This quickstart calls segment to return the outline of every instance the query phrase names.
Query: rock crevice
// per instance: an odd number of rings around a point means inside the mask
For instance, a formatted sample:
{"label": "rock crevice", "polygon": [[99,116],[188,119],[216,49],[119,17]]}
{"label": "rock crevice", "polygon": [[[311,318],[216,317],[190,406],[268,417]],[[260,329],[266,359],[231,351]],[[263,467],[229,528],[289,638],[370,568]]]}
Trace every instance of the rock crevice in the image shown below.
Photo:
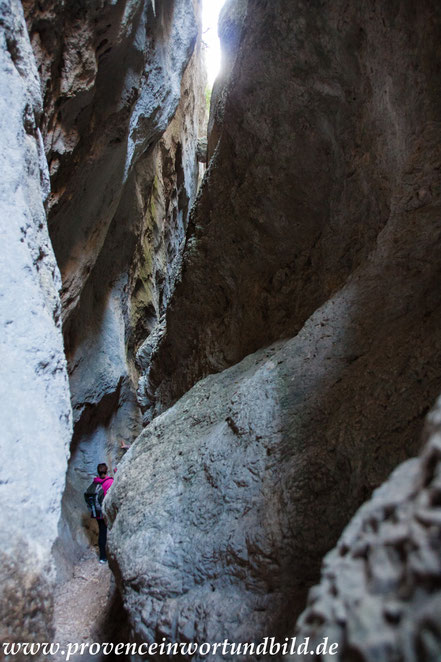
{"label": "rock crevice", "polygon": [[[99,631],[141,642],[257,641],[267,636],[283,638],[296,630],[311,639],[336,638],[340,660],[438,659],[440,655],[439,590],[439,403],[429,417],[424,455],[417,459],[425,416],[441,391],[441,313],[440,274],[441,224],[440,5],[434,0],[348,3],[344,0],[228,0],[222,12],[219,31],[224,46],[223,69],[214,89],[207,137],[199,0],[2,1],[0,5],[1,250],[0,347],[5,378],[0,379],[4,461],[0,470],[0,505],[9,523],[1,531],[1,640],[51,641],[55,574],[65,583],[95,536],[82,496],[99,461],[119,470],[104,503],[109,525],[109,556],[129,620],[130,634],[102,625]],[[396,466],[400,469],[355,513]],[[59,610],[64,641],[70,616]],[[121,442],[133,445],[122,460]]]}
{"label": "rock crevice", "polygon": [[140,369],[147,369],[140,347],[158,332],[177,272],[190,209],[196,195],[199,176],[197,145],[204,122],[204,75],[201,59],[199,0],[164,1],[158,4],[128,0],[115,3],[105,1],[84,5],[72,3],[36,3],[29,0],[24,5],[44,96],[43,133],[51,177],[51,193],[48,203],[48,219],[52,242],[63,280],[62,293],[63,327],[75,426],[56,552],[59,577],[65,579],[94,536],[86,515],[78,517],[83,504],[82,494],[101,460],[114,467],[121,455],[120,442],[130,443],[142,430],[143,399],[137,396]]}

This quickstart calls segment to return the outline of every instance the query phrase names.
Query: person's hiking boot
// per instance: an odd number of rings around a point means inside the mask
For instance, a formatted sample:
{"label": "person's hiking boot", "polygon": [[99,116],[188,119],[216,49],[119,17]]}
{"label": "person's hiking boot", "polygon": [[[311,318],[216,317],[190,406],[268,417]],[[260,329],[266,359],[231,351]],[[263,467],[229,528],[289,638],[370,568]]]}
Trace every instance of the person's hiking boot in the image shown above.
{"label": "person's hiking boot", "polygon": [[107,559],[100,559],[99,562],[100,564],[104,564],[107,563]]}

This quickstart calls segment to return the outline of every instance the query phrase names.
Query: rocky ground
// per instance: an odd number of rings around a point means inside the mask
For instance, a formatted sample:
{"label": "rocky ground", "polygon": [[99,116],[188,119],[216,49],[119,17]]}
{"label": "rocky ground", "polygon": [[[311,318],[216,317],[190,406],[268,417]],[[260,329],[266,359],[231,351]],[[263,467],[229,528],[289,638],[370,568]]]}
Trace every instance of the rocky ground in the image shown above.
{"label": "rocky ground", "polygon": [[[125,621],[119,598],[112,575],[107,564],[103,565],[99,564],[97,554],[91,549],[75,567],[73,577],[67,581],[59,585],[55,597],[55,634],[54,641],[60,644],[59,660],[65,660],[66,656],[61,654],[62,650],[66,651],[69,644],[97,643],[126,641],[125,629]],[[86,653],[82,655],[78,654],[70,658],[74,662],[83,662],[112,659],[111,655],[94,655]],[[124,655],[117,658],[124,660]]]}

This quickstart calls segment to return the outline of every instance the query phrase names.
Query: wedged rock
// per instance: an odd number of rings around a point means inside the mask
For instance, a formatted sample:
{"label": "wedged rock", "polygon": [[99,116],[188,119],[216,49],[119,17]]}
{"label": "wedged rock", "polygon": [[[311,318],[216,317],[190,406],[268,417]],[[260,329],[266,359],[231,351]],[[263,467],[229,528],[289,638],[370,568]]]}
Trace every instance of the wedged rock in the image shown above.
{"label": "wedged rock", "polygon": [[339,645],[333,660],[359,660],[363,662],[439,660],[441,656],[441,512],[441,399],[429,416],[425,431],[427,441],[421,456],[403,463],[360,509],[346,528],[336,546],[324,560],[320,584],[311,589],[307,607],[299,619],[296,634],[299,638],[310,637],[310,646],[314,648],[325,636]]}
{"label": "wedged rock", "polygon": [[441,232],[439,206],[432,205],[411,214],[404,212],[384,229],[378,250],[338,293],[312,315],[297,336],[250,355],[234,367],[200,381],[172,407],[149,423],[121,464],[106,506],[110,524],[110,548],[113,568],[117,576],[136,640],[205,641],[252,641],[267,636],[285,636],[304,604],[306,589],[317,576],[322,556],[332,547],[353,512],[398,464],[418,451],[422,420],[441,388],[441,376],[436,368],[441,358],[441,305],[438,281]]}
{"label": "wedged rock", "polygon": [[424,232],[418,218],[421,210],[439,204],[439,151],[440,133],[438,47],[441,35],[440,5],[430,0],[419,5],[407,0],[396,2],[347,3],[342,0],[308,3],[292,0],[253,3],[244,20],[238,52],[229,82],[220,138],[191,221],[180,282],[168,306],[165,338],[153,356],[147,391],[150,395],[152,416],[170,406],[199,379],[236,363],[249,353],[276,340],[294,336],[311,314],[335,293],[382,242],[382,230],[389,224],[396,225],[402,216]]}
{"label": "wedged rock", "polygon": [[0,405],[1,423],[0,510],[2,514],[0,533],[0,642],[29,642],[50,641],[52,634],[52,617],[54,572],[51,557],[51,547],[56,537],[72,426],[69,390],[60,321],[61,309],[58,291],[61,286],[61,280],[49,239],[43,202],[48,192],[47,164],[38,127],[42,109],[42,103],[37,70],[27,32],[21,5],[17,0],[5,0],[0,3],[0,155],[1,168],[0,203],[1,234],[0,247]]}

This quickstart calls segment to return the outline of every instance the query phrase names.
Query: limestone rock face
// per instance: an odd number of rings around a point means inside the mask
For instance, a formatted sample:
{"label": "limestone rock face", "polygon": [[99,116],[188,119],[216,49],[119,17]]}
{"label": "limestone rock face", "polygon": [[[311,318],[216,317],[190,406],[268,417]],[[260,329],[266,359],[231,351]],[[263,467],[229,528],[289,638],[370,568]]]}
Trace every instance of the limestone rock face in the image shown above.
{"label": "limestone rock face", "polygon": [[60,323],[61,309],[58,291],[62,283],[49,239],[43,202],[48,193],[48,177],[42,139],[38,127],[42,110],[42,102],[37,71],[20,2],[13,0],[0,2],[0,155],[2,178],[0,187],[1,251],[0,266],[0,409],[2,421],[0,483],[0,508],[2,515],[0,531],[0,641],[49,641],[52,633],[52,595],[54,575],[51,558],[51,548],[56,536],[71,433],[71,412],[66,364]]}
{"label": "limestone rock face", "polygon": [[80,304],[66,325],[66,346],[70,369],[70,381],[74,410],[75,431],[64,499],[62,542],[57,558],[59,569],[68,561],[68,566],[78,557],[94,530],[85,512],[82,494],[98,464],[103,458],[113,467],[121,458],[120,441],[131,443],[142,429],[142,387],[137,399],[138,370],[148,368],[149,346],[161,331],[164,312],[178,269],[188,217],[188,210],[195,198],[198,170],[195,154],[199,116],[197,108],[198,98],[204,96],[198,73],[198,51],[191,62],[182,83],[183,97],[173,121],[152,153],[139,160],[96,265],[84,289]]}
{"label": "limestone rock face", "polygon": [[179,0],[155,3],[150,0],[96,0],[86,3],[25,0],[24,4],[33,47],[38,60],[45,107],[44,136],[51,176],[51,195],[49,201],[50,233],[63,281],[63,318],[67,318],[78,303],[80,295],[102,249],[111,223],[123,198],[125,187],[139,158],[158,141],[175,113],[180,97],[182,76],[194,49],[198,32],[195,14],[200,0]]}
{"label": "limestone rock face", "polygon": [[327,555],[323,564],[321,583],[310,591],[307,607],[299,619],[297,633],[300,638],[310,636],[312,646],[326,635],[331,642],[338,642],[338,653],[333,660],[359,660],[365,662],[400,660],[411,662],[440,659],[441,653],[441,595],[439,581],[441,574],[441,529],[440,506],[441,484],[441,400],[429,417],[425,432],[428,440],[421,457],[403,463],[360,509],[345,530],[334,550]]}
{"label": "limestone rock face", "polygon": [[[413,215],[402,214],[394,227],[385,228],[378,252],[348,281],[347,285],[313,314],[295,338],[277,343],[245,358],[241,363],[201,381],[145,429],[120,466],[115,483],[107,499],[112,561],[137,640],[148,641],[164,636],[173,641],[224,641],[252,641],[268,635],[284,636],[304,603],[306,589],[317,574],[322,556],[335,541],[353,511],[399,462],[417,453],[422,419],[441,388],[441,377],[435,368],[441,358],[441,309],[436,281],[440,235],[438,210],[430,208]],[[425,256],[422,270],[419,256]]]}
{"label": "limestone rock face", "polygon": [[[357,5],[338,2],[307,3],[279,1],[256,3],[246,16],[241,41],[229,85],[220,138],[192,216],[180,278],[167,308],[165,332],[153,357],[143,393],[153,419],[124,460],[107,502],[112,560],[137,640],[248,641],[289,632],[326,550],[333,546],[352,513],[398,464],[417,453],[424,416],[441,390],[440,271],[441,228],[439,70],[435,64],[441,36],[441,10],[430,1],[417,8],[411,3]],[[217,373],[197,382],[207,372]]]}
{"label": "limestone rock face", "polygon": [[[441,388],[441,266],[441,68],[441,6],[435,0],[353,3],[340,0],[230,0],[222,13],[220,31],[225,48],[224,69],[214,94],[208,140],[209,169],[197,198],[198,161],[204,161],[203,96],[198,33],[199,0],[22,1],[0,0],[2,100],[0,216],[3,220],[0,311],[2,363],[6,376],[1,382],[6,463],[0,468],[1,506],[10,527],[1,531],[1,639],[50,640],[53,572],[50,552],[55,538],[71,430],[71,413],[60,327],[62,316],[75,426],[55,554],[61,575],[93,536],[81,496],[99,460],[115,467],[120,441],[137,440],[122,462],[106,501],[111,563],[125,602],[134,641],[249,641],[290,633],[323,560],[356,509],[398,464],[417,453],[423,419]],[[403,650],[414,658],[439,652],[438,594],[432,589],[439,580],[439,410],[430,418],[434,431],[425,457],[403,467],[357,517],[328,561],[322,586],[314,591],[300,630],[318,637],[327,622],[348,661]],[[55,258],[48,238],[43,199],[46,203]],[[372,645],[371,631],[384,632],[383,643]],[[27,18],[38,74],[23,18]]]}
{"label": "limestone rock face", "polygon": [[408,0],[391,3],[300,2],[293,0],[254,3],[244,19],[241,41],[229,81],[221,134],[190,227],[181,279],[168,307],[166,332],[149,374],[152,415],[170,405],[201,377],[219,371],[278,338],[294,336],[314,310],[335,293],[374,250],[381,250],[382,234],[387,226],[395,225],[400,243],[400,224],[405,221],[408,232],[414,223],[420,241],[422,215],[432,214],[439,203],[439,72],[435,64],[440,41],[440,4],[429,0],[417,6]]}

